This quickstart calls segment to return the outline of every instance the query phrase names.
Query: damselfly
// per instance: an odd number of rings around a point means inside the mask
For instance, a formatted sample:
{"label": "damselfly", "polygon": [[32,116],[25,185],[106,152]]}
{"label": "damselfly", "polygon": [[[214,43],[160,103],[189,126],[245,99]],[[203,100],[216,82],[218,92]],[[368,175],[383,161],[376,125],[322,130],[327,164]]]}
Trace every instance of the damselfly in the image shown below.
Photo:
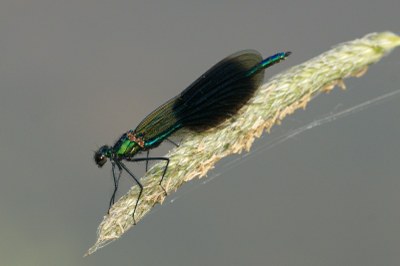
{"label": "damselfly", "polygon": [[[162,184],[170,159],[166,157],[149,157],[149,151],[159,145],[175,132],[183,128],[197,132],[201,132],[216,126],[236,113],[252,96],[263,80],[265,69],[283,60],[291,54],[291,52],[284,52],[278,53],[263,60],[260,54],[252,49],[238,52],[227,57],[218,63],[201,76],[180,94],[166,102],[151,113],[133,130],[129,130],[120,137],[113,146],[103,145],[94,155],[94,159],[98,167],[102,167],[108,159],[111,161],[114,184],[114,190],[109,203],[109,209],[114,203],[121,175],[124,170],[134,179],[140,190],[132,215],[135,223],[134,215],[143,191],[143,186],[139,180],[126,166],[123,161],[132,162],[146,161],[146,172],[149,161],[165,161],[165,167],[159,183],[166,194]],[[140,158],[135,157],[142,151],[146,151],[148,156]]]}

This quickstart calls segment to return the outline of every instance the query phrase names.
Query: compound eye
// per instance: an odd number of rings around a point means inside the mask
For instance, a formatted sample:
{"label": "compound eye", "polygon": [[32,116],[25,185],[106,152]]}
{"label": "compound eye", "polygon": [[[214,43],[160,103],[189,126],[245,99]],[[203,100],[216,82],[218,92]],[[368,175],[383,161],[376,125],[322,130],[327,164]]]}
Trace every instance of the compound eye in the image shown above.
{"label": "compound eye", "polygon": [[102,167],[107,161],[107,157],[105,156],[104,151],[105,150],[103,146],[102,148],[101,148],[96,152],[95,152],[94,156],[94,160],[98,167]]}
{"label": "compound eye", "polygon": [[98,166],[98,167],[102,167],[107,161],[107,158],[103,155],[100,156],[96,158],[95,157],[95,161]]}

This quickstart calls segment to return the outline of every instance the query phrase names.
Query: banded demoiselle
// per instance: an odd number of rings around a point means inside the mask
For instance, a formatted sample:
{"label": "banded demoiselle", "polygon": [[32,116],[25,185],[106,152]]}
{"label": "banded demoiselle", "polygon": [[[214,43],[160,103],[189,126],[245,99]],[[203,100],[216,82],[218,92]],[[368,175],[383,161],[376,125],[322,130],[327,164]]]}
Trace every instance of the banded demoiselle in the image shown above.
{"label": "banded demoiselle", "polygon": [[[283,60],[291,54],[291,52],[280,52],[263,60],[259,52],[252,50],[245,50],[230,55],[218,63],[202,75],[180,94],[166,102],[151,113],[133,130],[129,130],[118,139],[113,146],[103,145],[94,155],[94,159],[98,167],[102,167],[108,159],[111,161],[114,184],[114,190],[109,203],[109,210],[114,203],[120,177],[124,169],[134,180],[140,189],[132,215],[135,223],[134,215],[144,187],[139,180],[126,166],[122,161],[133,162],[146,161],[146,170],[149,161],[165,161],[165,167],[159,183],[166,194],[162,184],[170,159],[166,157],[149,157],[149,151],[157,147],[175,132],[183,128],[197,132],[201,132],[216,126],[236,113],[252,96],[255,91],[260,85],[264,77],[264,70],[269,67]],[[147,157],[135,158],[141,151],[147,151]]]}

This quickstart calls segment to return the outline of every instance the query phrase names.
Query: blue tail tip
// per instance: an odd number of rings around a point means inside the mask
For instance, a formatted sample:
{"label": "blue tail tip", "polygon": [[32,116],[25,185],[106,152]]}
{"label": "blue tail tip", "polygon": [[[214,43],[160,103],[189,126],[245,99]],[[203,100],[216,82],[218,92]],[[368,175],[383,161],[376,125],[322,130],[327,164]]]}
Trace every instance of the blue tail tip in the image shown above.
{"label": "blue tail tip", "polygon": [[284,52],[284,57],[287,57],[291,55],[293,53],[290,51],[286,51],[288,52]]}

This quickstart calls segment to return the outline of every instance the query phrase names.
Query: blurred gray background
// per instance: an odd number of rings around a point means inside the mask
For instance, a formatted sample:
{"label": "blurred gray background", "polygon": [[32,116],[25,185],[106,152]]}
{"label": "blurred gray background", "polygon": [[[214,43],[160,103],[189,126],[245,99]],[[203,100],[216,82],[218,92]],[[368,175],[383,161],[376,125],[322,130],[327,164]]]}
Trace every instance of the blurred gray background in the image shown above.
{"label": "blurred gray background", "polygon": [[[292,50],[293,54],[288,60],[268,70],[266,78],[328,50],[332,45],[357,38],[371,32],[388,30],[399,32],[400,0],[364,1],[333,0],[269,1],[81,1],[38,0],[34,1],[1,0],[0,5],[0,162],[1,175],[0,196],[0,265],[364,265],[400,265],[400,161],[400,107],[400,96],[394,97],[359,112],[307,131],[271,148],[263,148],[253,156],[243,158],[232,168],[226,166],[240,155],[222,160],[208,176],[218,176],[205,184],[203,179],[187,184],[119,240],[86,259],[81,256],[95,241],[97,227],[106,211],[112,188],[110,164],[99,170],[92,160],[93,150],[104,144],[111,144],[125,131],[134,127],[152,110],[181,91],[212,65],[227,55],[242,49],[253,48],[267,56],[279,51]],[[332,113],[338,112],[400,88],[400,50],[395,50],[360,78],[346,80],[348,89],[320,96],[309,104],[305,111],[298,111],[255,143],[254,147],[261,147],[293,130]],[[125,179],[122,185],[126,191],[132,182]],[[142,164],[133,169],[143,169]]]}

